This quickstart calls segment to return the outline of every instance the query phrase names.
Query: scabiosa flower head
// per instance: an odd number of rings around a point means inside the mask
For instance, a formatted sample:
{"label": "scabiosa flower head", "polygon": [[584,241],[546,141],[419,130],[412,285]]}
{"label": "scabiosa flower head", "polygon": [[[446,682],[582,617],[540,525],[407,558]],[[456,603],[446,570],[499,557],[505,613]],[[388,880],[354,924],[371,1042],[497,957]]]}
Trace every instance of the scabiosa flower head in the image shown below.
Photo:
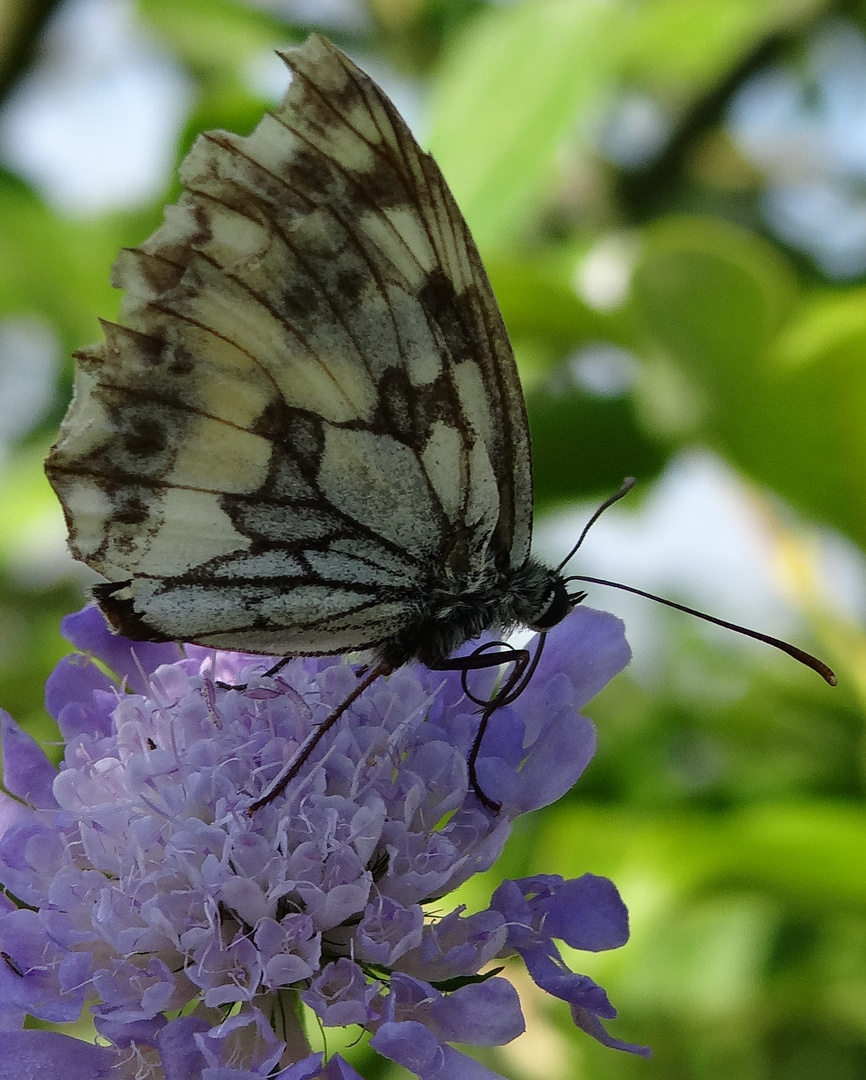
{"label": "scabiosa flower head", "polygon": [[[4,793],[0,804],[0,1075],[239,1080],[279,1075],[287,1080],[350,1080],[359,1076],[343,1058],[311,1052],[302,1023],[302,1002],[324,1027],[355,1025],[370,1034],[373,1048],[425,1080],[464,1080],[495,1076],[451,1044],[500,1045],[520,1034],[524,1022],[516,993],[494,962],[519,953],[538,985],[569,1003],[575,1023],[611,1047],[643,1052],[608,1035],[601,1022],[616,1015],[601,987],[564,966],[554,938],[588,951],[618,947],[627,939],[627,913],[612,883],[590,875],[571,881],[547,875],[503,883],[484,912],[447,903],[447,893],[495,862],[516,816],[556,800],[574,783],[594,752],[594,728],[578,711],[629,659],[620,623],[610,615],[580,607],[558,628],[527,691],[493,716],[477,766],[482,788],[502,805],[498,814],[482,804],[467,780],[467,755],[478,723],[477,708],[463,696],[459,675],[409,666],[371,686],[341,717],[282,795],[251,813],[250,809],[308,736],[357,685],[357,669],[335,658],[295,659],[273,678],[260,658],[171,645],[134,644],[109,634],[98,610],[89,608],[65,621],[64,633],[81,651],[63,659],[47,683],[46,702],[67,744],[59,773],[9,716],[3,716]],[[100,1039],[93,1046],[56,1031],[22,1029],[27,1014],[59,1025],[77,1020],[88,1004]]]}

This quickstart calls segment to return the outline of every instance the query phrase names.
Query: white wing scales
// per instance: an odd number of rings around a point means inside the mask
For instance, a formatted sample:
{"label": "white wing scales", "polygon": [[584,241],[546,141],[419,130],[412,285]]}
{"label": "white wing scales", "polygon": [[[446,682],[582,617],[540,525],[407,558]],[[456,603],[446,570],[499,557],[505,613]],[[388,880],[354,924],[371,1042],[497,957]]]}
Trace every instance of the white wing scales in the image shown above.
{"label": "white wing scales", "polygon": [[504,327],[471,237],[435,163],[420,151],[390,101],[338,49],[316,36],[284,58],[295,73],[284,103],[246,138],[215,131],[200,137],[180,170],[186,191],[154,235],[115,263],[113,283],[126,291],[120,325],[105,324],[105,344],[80,352],[75,398],[46,467],[65,509],[73,552],[115,583],[103,589],[120,630],[132,637],[162,637],[275,654],[331,653],[377,646],[417,620],[421,599],[440,583],[470,589],[496,566],[522,567],[528,557],[532,508],[528,436],[522,394]]}

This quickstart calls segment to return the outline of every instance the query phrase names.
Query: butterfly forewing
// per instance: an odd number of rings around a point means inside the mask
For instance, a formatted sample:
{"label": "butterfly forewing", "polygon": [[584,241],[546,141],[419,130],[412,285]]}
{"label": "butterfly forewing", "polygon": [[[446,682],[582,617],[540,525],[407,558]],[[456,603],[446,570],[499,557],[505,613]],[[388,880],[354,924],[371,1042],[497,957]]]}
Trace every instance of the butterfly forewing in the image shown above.
{"label": "butterfly forewing", "polygon": [[126,291],[120,325],[105,324],[105,343],[79,353],[75,398],[46,468],[65,508],[73,553],[110,579],[100,594],[118,629],[132,637],[168,638],[273,654],[331,653],[380,645],[417,619],[418,599],[444,577],[471,583],[491,566],[521,567],[528,558],[532,506],[528,435],[522,393],[502,320],[468,229],[434,161],[420,150],[393,106],[376,85],[330,43],[316,36],[284,57],[294,74],[285,102],[246,138],[216,131],[200,136],[181,169],[185,192],[154,236],[116,261],[113,283]]}

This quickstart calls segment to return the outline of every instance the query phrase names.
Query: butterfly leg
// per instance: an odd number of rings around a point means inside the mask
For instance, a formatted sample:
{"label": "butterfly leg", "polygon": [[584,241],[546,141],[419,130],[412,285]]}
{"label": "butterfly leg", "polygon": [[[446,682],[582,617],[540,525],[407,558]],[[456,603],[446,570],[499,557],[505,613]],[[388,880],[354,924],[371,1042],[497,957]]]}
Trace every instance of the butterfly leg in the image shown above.
{"label": "butterfly leg", "polygon": [[476,734],[467,761],[470,785],[482,804],[495,813],[499,812],[501,808],[501,803],[488,797],[481,786],[477,775],[476,764],[482,743],[490,718],[498,706],[494,700],[483,710]]}
{"label": "butterfly leg", "polygon": [[0,951],[0,956],[10,970],[16,975],[21,978],[25,978],[25,973],[6,951]]}
{"label": "butterfly leg", "polygon": [[368,671],[351,692],[326,718],[311,731],[275,783],[258,799],[251,804],[247,812],[251,816],[258,810],[278,797],[298,774],[320,741],[354,702],[380,677],[390,674],[392,670],[391,664],[383,662]]}
{"label": "butterfly leg", "polygon": [[[278,661],[263,673],[262,678],[271,678],[284,668],[293,657],[285,656]],[[219,689],[243,691],[247,689],[249,683],[239,684],[230,684],[217,680],[216,685]]]}
{"label": "butterfly leg", "polygon": [[[467,657],[456,657],[437,666],[437,670],[459,670],[464,692],[469,699],[481,707],[481,719],[467,761],[470,784],[474,792],[483,805],[495,813],[501,809],[501,803],[490,798],[481,787],[477,774],[477,761],[490,718],[497,709],[514,701],[524,688],[528,680],[537,665],[543,639],[534,658],[526,649],[517,649],[503,642],[490,642],[480,647]],[[474,694],[468,686],[468,672],[500,666],[512,663],[512,668],[501,687],[491,699],[485,701]]]}

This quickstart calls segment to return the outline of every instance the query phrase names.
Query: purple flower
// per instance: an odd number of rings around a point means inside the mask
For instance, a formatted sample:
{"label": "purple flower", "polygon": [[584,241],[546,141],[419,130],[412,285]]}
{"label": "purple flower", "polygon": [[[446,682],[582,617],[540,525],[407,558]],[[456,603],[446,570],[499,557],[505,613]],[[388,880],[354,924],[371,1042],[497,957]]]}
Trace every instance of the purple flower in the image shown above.
{"label": "purple flower", "polygon": [[[324,1026],[360,1025],[376,1050],[426,1080],[494,1077],[450,1044],[500,1045],[524,1030],[517,993],[491,963],[517,953],[539,986],[569,1003],[576,1024],[610,1047],[645,1052],[608,1036],[601,1022],[616,1016],[601,986],[565,967],[553,939],[587,950],[615,948],[627,939],[627,913],[612,883],[588,875],[571,882],[550,875],[503,883],[486,911],[448,910],[446,894],[496,861],[517,815],[557,800],[578,778],[594,751],[594,729],[578,711],[629,659],[620,623],[607,614],[579,607],[555,630],[529,689],[492,717],[477,765],[481,786],[502,808],[497,814],[481,803],[468,781],[467,757],[478,723],[477,708],[462,693],[459,674],[406,667],[368,688],[329,732],[282,795],[251,813],[250,807],[278,776],[313,728],[347,697],[357,680],[356,669],[339,659],[296,659],[269,679],[262,658],[185,647],[134,644],[112,636],[94,607],[64,622],[64,633],[82,651],[62,660],[48,681],[45,700],[67,743],[64,765],[55,773],[41,749],[3,714],[4,788],[0,805],[0,1075],[19,1075],[22,1060],[46,1075],[187,1078],[243,1080],[277,1073],[286,1080],[352,1080],[358,1076],[344,1060],[311,1052],[302,1023],[302,1002]],[[87,1003],[105,1045],[92,1046],[56,1032],[22,1029],[25,1015],[61,1024],[75,1021]],[[121,676],[116,683],[95,660]]]}

